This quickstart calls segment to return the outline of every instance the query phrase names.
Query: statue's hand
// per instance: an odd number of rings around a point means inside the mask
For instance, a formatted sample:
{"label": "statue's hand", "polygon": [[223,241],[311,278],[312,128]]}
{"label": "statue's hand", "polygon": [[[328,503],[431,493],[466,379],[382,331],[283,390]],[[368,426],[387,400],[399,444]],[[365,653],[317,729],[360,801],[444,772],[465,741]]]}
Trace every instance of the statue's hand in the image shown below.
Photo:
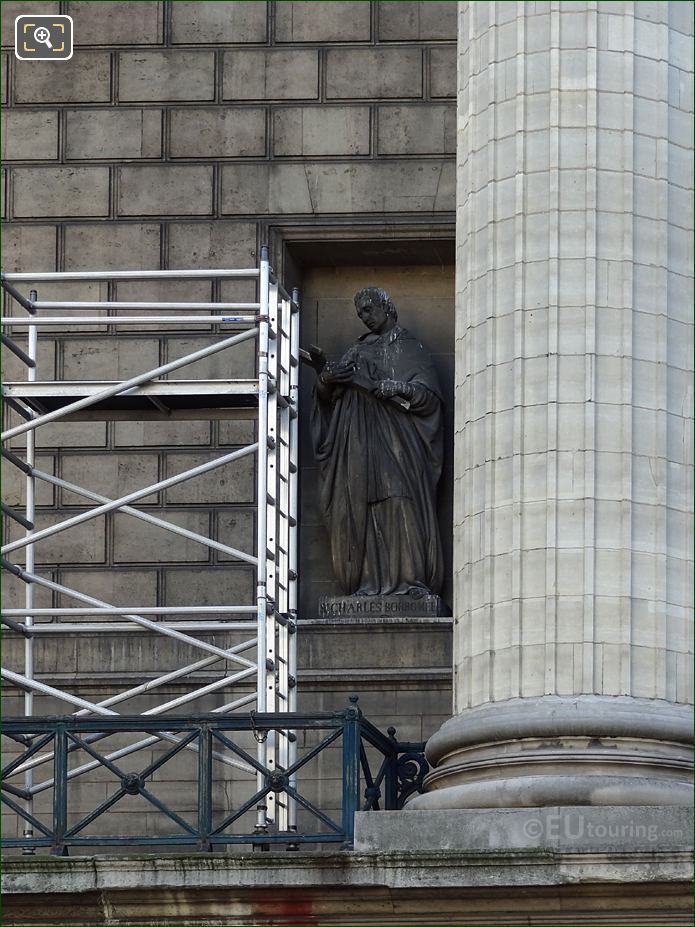
{"label": "statue's hand", "polygon": [[355,370],[354,363],[343,364],[339,362],[330,362],[325,364],[319,379],[324,384],[338,384],[350,382],[353,378]]}
{"label": "statue's hand", "polygon": [[401,381],[389,380],[382,380],[378,385],[375,391],[377,398],[388,399],[399,396],[409,400],[412,399],[412,389],[410,385]]}

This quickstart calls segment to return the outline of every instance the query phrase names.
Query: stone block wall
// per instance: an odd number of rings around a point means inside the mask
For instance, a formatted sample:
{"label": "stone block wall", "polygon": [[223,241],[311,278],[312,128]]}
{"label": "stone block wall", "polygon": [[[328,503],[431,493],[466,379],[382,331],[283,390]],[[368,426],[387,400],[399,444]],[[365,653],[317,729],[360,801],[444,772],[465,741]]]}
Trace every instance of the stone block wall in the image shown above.
{"label": "stone block wall", "polygon": [[[319,243],[326,229],[339,241],[343,228],[367,227],[398,240],[402,229],[428,236],[433,225],[453,229],[454,198],[456,2],[369,3],[358,2],[200,2],[5,2],[2,7],[4,212],[3,271],[255,267],[262,242],[270,241],[279,271],[285,255],[282,229],[292,225]],[[247,567],[122,515],[108,515],[46,541],[37,551],[42,574],[117,604],[208,604],[252,595],[253,576]],[[43,426],[37,438],[40,466],[112,498],[252,439],[253,429],[248,421],[92,421]],[[315,664],[314,631],[307,629],[304,647],[303,708],[341,707],[350,691],[361,691],[364,710],[414,738],[427,737],[450,711],[449,628],[437,631],[444,644],[400,653],[401,635],[389,635],[389,656],[350,666],[351,656],[335,642],[333,662]],[[39,340],[39,379],[113,379],[139,373],[216,338],[214,331],[164,331],[154,324],[130,328],[118,351],[104,332],[67,326]],[[41,678],[95,700],[154,670],[170,651],[142,635],[105,649],[96,639],[53,643],[36,655]],[[233,478],[224,471],[142,501],[148,511],[238,546],[250,548],[253,529],[252,473],[241,464]],[[142,283],[37,285],[41,299],[246,299],[254,296],[246,284],[193,281],[164,284]],[[15,15],[60,13],[74,17],[75,53],[68,62],[21,62],[12,53]],[[38,526],[83,510],[77,495],[43,486],[39,495]],[[198,365],[203,376],[231,375],[232,354]],[[9,605],[23,604],[23,586],[9,578],[2,593]],[[21,504],[24,482],[8,469],[9,504]],[[239,351],[233,368],[237,376],[250,375],[253,357]],[[4,360],[5,379],[23,378],[22,368],[11,355]],[[61,605],[60,596],[38,589],[36,605]],[[63,711],[66,707],[37,697],[37,713]],[[312,261],[304,262],[286,282],[301,286]],[[13,668],[22,667],[21,647],[9,646],[6,657]],[[184,691],[176,682],[161,694],[161,701]],[[199,708],[222,703],[219,695]]]}
{"label": "stone block wall", "polygon": [[[45,232],[41,246],[24,244],[17,260],[67,266],[66,240],[74,234],[71,219],[129,222],[135,217],[157,217],[162,262],[169,262],[169,217],[262,217],[273,214],[448,212],[453,209],[453,156],[455,143],[455,3],[371,3],[359,1],[343,3],[97,3],[61,4],[74,17],[76,51],[68,62],[21,62],[5,50],[8,102],[3,117],[5,127],[3,157],[8,167],[8,219],[40,222]],[[3,13],[3,46],[12,45],[14,16],[31,8],[43,13],[58,12],[58,3],[6,4]],[[228,235],[253,251],[257,243],[248,222],[229,229]],[[336,158],[339,164],[304,163],[308,159]],[[285,159],[302,159],[301,167]]]}

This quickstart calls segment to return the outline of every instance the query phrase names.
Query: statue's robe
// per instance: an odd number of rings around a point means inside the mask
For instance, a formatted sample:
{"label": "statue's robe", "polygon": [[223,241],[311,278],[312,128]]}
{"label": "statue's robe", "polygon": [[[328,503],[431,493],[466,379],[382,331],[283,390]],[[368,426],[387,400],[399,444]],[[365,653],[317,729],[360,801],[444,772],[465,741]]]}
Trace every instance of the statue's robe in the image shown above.
{"label": "statue's robe", "polygon": [[[371,595],[439,593],[444,569],[436,513],[436,492],[442,465],[442,398],[433,365],[422,344],[398,324],[383,335],[366,333],[343,355],[342,362],[356,364],[352,383],[334,386],[329,399],[323,399],[315,388],[311,431],[320,475],[320,502],[330,538],[333,567],[339,582],[347,594]],[[413,399],[378,399],[374,392],[381,381],[390,379],[407,383],[413,388]]]}

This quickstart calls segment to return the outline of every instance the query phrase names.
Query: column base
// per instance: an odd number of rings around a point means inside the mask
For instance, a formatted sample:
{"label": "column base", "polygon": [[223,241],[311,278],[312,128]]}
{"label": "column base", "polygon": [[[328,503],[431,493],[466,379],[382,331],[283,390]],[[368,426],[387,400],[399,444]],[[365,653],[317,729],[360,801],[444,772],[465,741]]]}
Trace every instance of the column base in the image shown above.
{"label": "column base", "polygon": [[692,801],[692,707],[659,700],[587,695],[574,697],[547,696],[488,703],[463,712],[445,723],[427,744],[428,761],[434,767],[425,780],[425,794],[414,797],[405,808],[413,810],[536,807],[555,805],[690,805]]}

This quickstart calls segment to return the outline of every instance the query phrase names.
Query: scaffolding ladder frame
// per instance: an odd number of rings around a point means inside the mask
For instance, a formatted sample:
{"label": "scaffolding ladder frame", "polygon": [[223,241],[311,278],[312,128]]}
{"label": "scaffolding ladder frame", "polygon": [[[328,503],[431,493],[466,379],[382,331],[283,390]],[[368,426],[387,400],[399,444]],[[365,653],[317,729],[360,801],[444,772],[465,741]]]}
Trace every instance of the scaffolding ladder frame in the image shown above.
{"label": "scaffolding ladder frame", "polygon": [[[3,630],[24,637],[24,674],[1,668],[2,679],[24,691],[25,717],[33,717],[35,692],[51,696],[76,707],[75,716],[119,714],[111,707],[222,661],[223,676],[147,710],[143,715],[157,715],[255,676],[256,691],[215,707],[212,715],[238,711],[253,703],[257,712],[296,713],[297,599],[299,293],[288,294],[274,275],[264,245],[258,267],[250,269],[20,273],[1,274],[2,287],[27,316],[2,315],[3,345],[27,367],[27,382],[3,384],[3,402],[25,421],[2,432],[2,456],[26,476],[24,513],[3,503],[3,514],[26,530],[23,536],[2,546],[2,566],[25,582],[25,608],[2,609]],[[112,511],[124,513],[256,566],[256,601],[232,605],[175,607],[117,606],[43,577],[36,570],[35,546],[44,539]],[[254,443],[113,500],[36,468],[36,429],[45,423],[96,412],[108,419],[120,402],[127,417],[139,419],[135,401],[175,415],[168,404],[179,394],[215,404],[221,395],[245,417],[249,408],[257,408],[258,431]],[[113,383],[65,384],[38,380],[38,328],[70,324],[102,326],[116,339],[125,325],[150,323],[217,326],[218,337],[211,345],[130,378]],[[36,679],[34,643],[60,634],[121,633],[125,630],[164,635],[204,651],[202,658],[180,668],[167,667],[156,677],[94,703]],[[256,533],[254,554],[134,508],[131,503],[249,455],[256,456]],[[258,299],[252,302],[120,301],[116,299],[81,301],[39,301],[36,290],[23,297],[15,284],[105,281],[111,298],[119,281],[203,279],[214,281],[230,278],[256,279]],[[257,340],[256,378],[243,380],[172,381],[157,378],[250,339]],[[48,482],[96,503],[95,507],[40,530],[36,530],[36,481]],[[289,769],[296,760],[296,736],[289,730],[267,731],[257,744],[258,764],[271,771]],[[271,791],[256,813],[257,833],[296,831],[296,803]],[[53,760],[53,753],[43,753],[18,766],[12,775],[23,775],[27,810],[31,814],[34,795],[50,787],[50,779],[35,783],[34,770]],[[256,635],[226,650],[197,639],[193,634],[224,630],[251,631]],[[34,587],[38,585],[81,602],[80,608],[35,608]],[[163,731],[114,752],[120,757],[175,736]],[[7,329],[28,330],[27,352],[3,332]],[[25,460],[8,442],[26,434]],[[107,312],[95,316],[41,315],[75,310]],[[24,567],[7,558],[20,548],[26,550]],[[220,755],[215,758],[250,773],[248,765]],[[70,779],[94,768],[88,762],[69,771]],[[224,326],[252,326],[227,338]],[[41,396],[58,406],[49,411],[41,405]],[[163,310],[185,311],[186,315],[157,315]],[[255,648],[256,661],[242,655]],[[122,315],[123,310],[151,315]]]}

